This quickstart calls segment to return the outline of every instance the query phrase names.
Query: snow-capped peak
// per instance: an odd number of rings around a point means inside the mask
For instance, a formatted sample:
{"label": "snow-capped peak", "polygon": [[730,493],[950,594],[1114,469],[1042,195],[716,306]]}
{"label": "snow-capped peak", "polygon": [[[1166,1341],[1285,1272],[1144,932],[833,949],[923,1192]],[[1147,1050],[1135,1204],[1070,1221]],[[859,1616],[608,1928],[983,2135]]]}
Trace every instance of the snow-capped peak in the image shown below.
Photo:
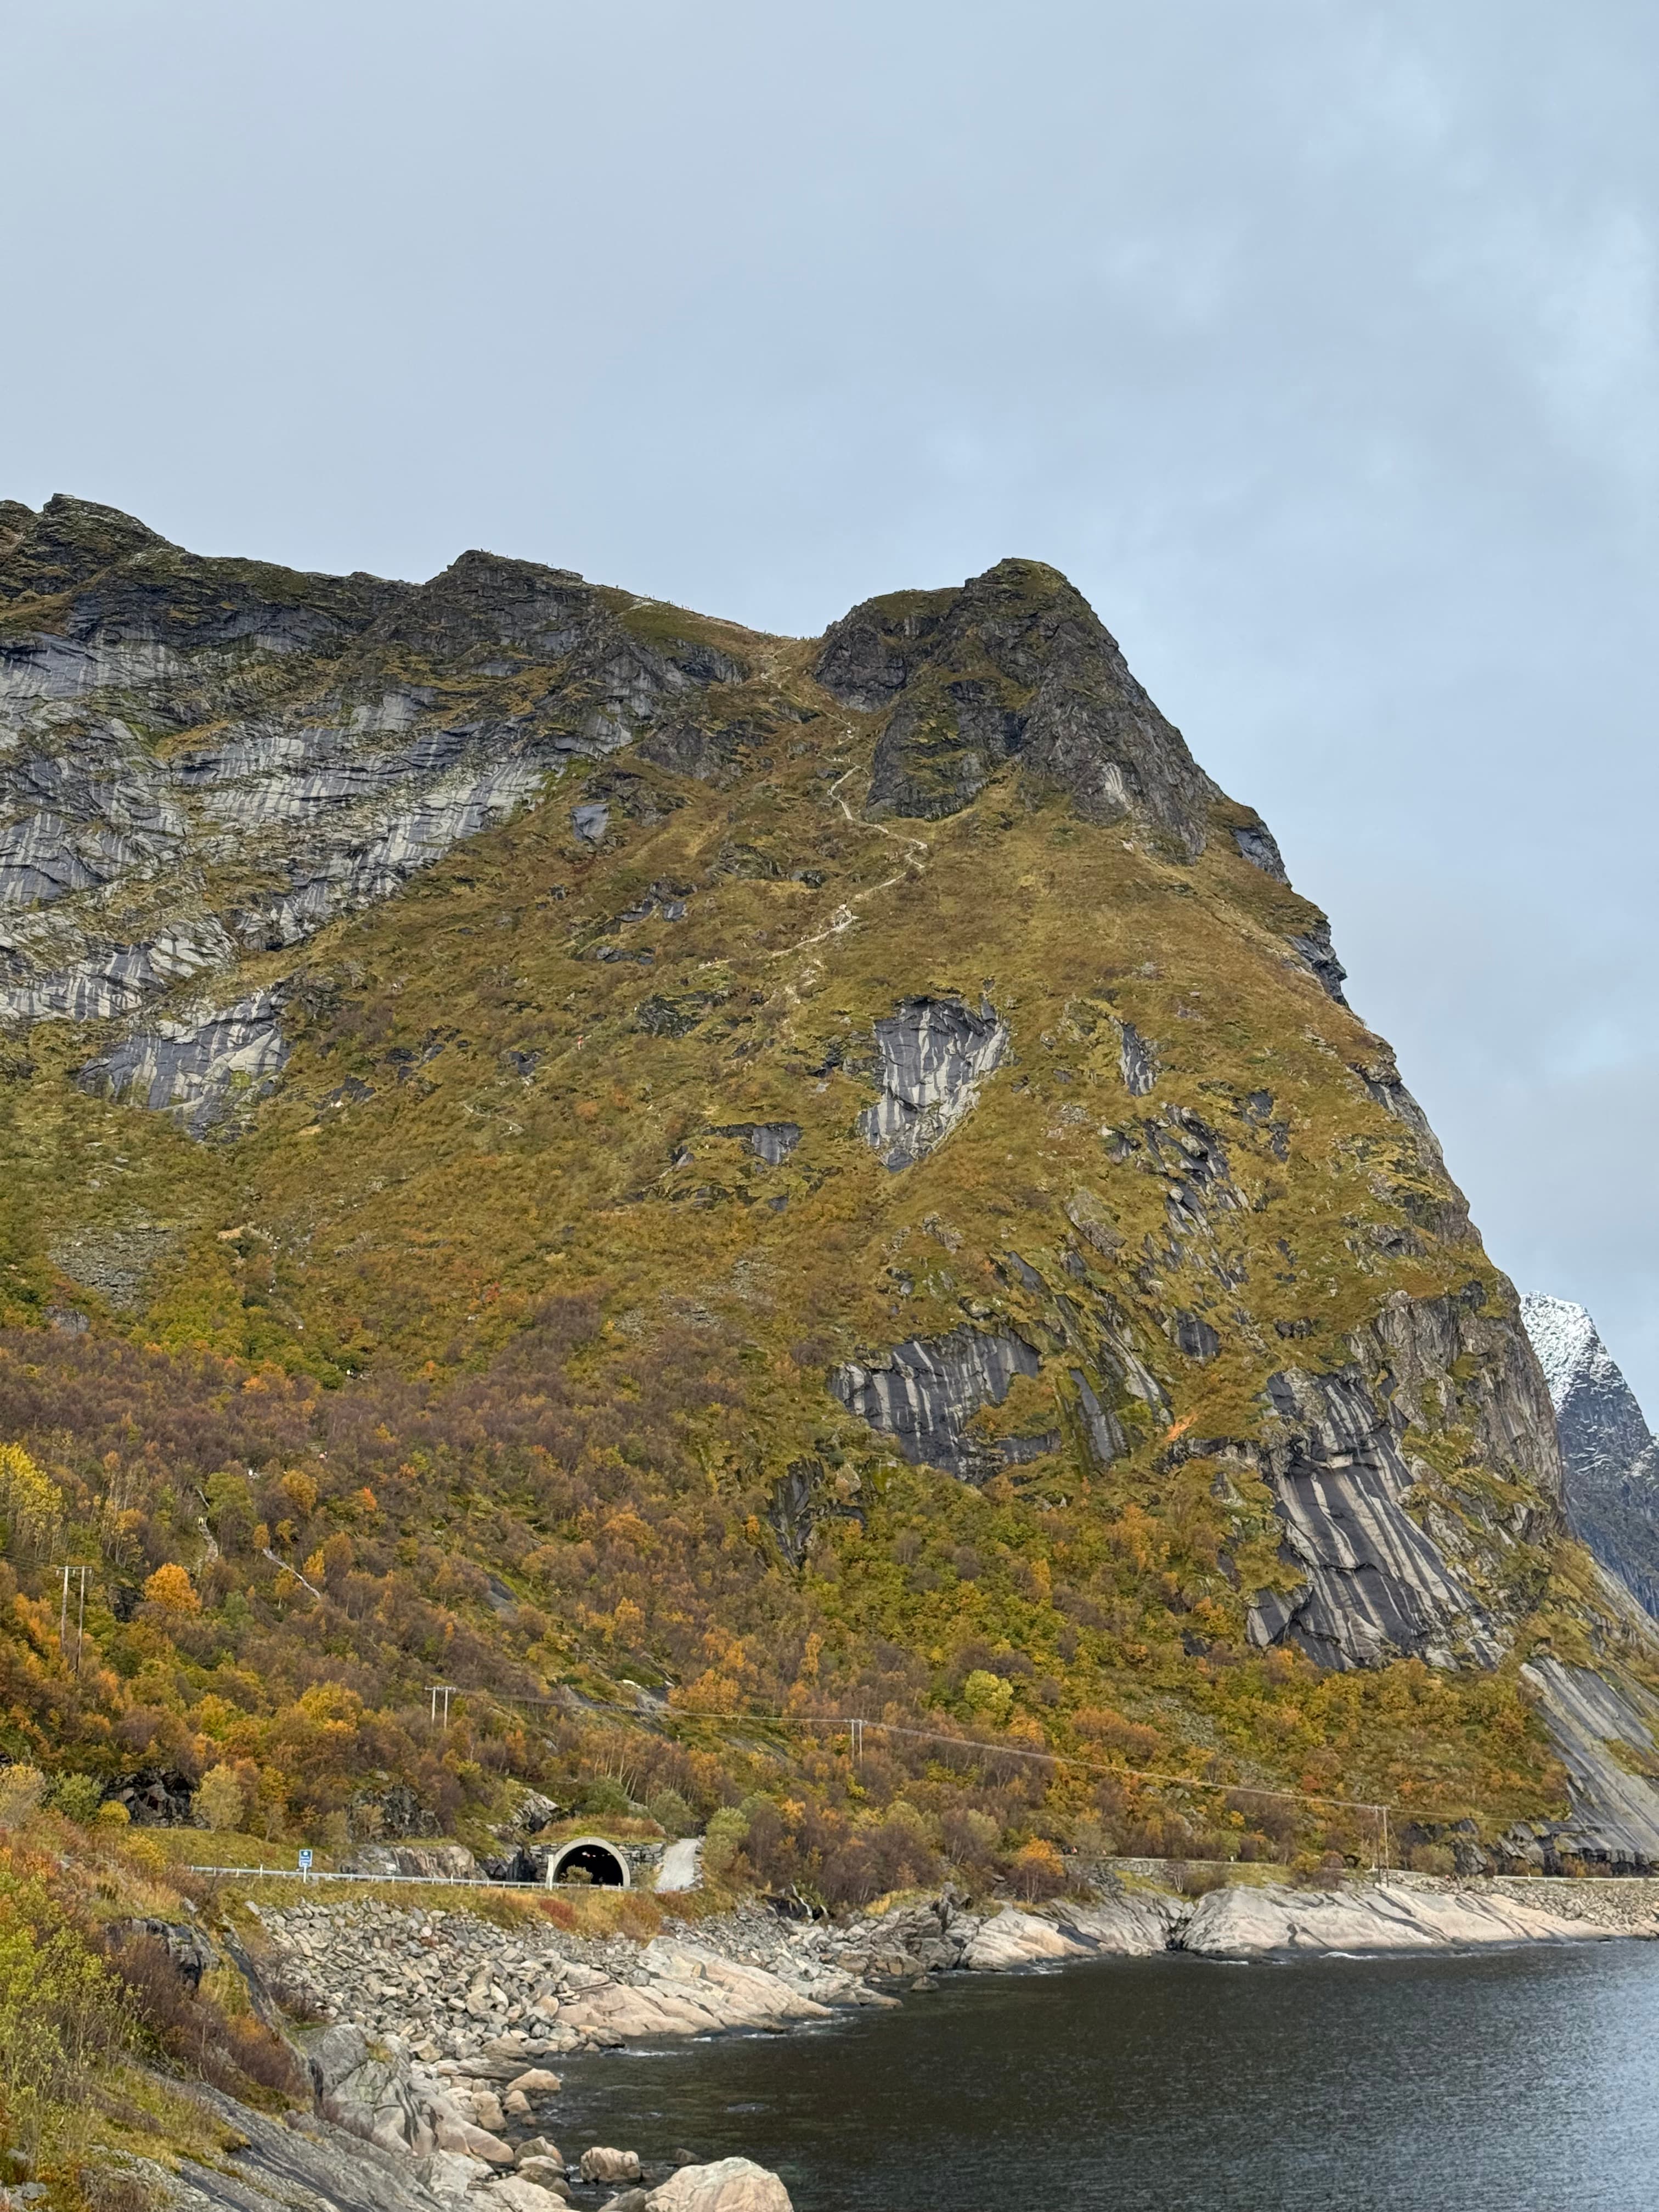
{"label": "snow-capped peak", "polygon": [[1566,1402],[1566,1394],[1576,1386],[1592,1382],[1628,1391],[1628,1385],[1586,1310],[1567,1298],[1553,1298],[1540,1290],[1522,1291],[1522,1316],[1558,1414]]}
{"label": "snow-capped peak", "polygon": [[1543,1293],[1526,1292],[1521,1297],[1522,1318],[1540,1364],[1553,1406],[1559,1413],[1572,1384],[1603,1363],[1612,1365],[1589,1313],[1583,1305]]}

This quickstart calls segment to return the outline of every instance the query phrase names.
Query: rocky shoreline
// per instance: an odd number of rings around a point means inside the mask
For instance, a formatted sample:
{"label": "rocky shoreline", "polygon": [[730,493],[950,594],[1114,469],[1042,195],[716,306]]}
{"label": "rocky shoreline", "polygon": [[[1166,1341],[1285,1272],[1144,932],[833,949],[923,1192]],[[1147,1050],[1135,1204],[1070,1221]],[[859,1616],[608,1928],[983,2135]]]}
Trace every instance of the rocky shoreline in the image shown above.
{"label": "rocky shoreline", "polygon": [[787,1921],[757,1903],[690,1924],[677,1921],[647,1943],[622,1935],[583,1938],[545,1923],[506,1929],[465,1908],[404,1907],[376,1899],[253,1908],[267,1942],[263,1972],[285,2000],[319,2023],[306,2038],[321,2118],[390,2159],[423,2205],[476,2212],[555,2212],[558,2203],[610,2203],[633,2212],[787,2212],[782,2183],[741,2159],[700,2166],[681,2149],[653,2164],[630,2147],[557,2145],[560,2058],[647,2039],[738,2031],[783,2032],[858,2007],[893,2005],[950,1972],[999,1972],[1174,1951],[1213,1960],[1447,1949],[1659,1935],[1659,1881],[1476,1881],[1395,1875],[1324,1892],[1238,1883],[1196,1898],[1114,1885],[1095,1899],[975,1911],[955,1889],[842,1923]]}

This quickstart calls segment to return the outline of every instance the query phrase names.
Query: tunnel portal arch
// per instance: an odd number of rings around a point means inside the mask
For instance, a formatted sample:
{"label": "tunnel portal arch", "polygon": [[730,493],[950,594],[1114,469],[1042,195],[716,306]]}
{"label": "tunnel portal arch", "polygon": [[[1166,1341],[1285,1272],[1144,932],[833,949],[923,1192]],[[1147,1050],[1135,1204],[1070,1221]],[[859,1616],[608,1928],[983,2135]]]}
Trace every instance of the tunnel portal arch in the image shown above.
{"label": "tunnel portal arch", "polygon": [[601,1838],[588,1836],[574,1838],[557,1846],[548,1861],[546,1881],[550,1887],[567,1878],[567,1870],[580,1870],[594,1886],[631,1887],[631,1873],[626,1851]]}

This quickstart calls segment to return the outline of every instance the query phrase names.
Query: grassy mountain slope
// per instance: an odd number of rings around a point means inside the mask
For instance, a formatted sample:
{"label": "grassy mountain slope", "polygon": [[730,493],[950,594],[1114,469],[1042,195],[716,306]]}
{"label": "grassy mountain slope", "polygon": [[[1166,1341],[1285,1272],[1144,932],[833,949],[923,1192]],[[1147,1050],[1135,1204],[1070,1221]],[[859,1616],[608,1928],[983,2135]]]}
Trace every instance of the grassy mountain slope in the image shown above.
{"label": "grassy mountain slope", "polygon": [[[609,1767],[637,1797],[672,1786],[699,1812],[745,1797],[757,1873],[868,1885],[920,1852],[1008,1853],[1031,1838],[1252,1850],[1368,1847],[1365,1816],[1270,1789],[1376,1801],[1500,1833],[1569,1812],[1528,1661],[1612,1668],[1632,1700],[1654,1680],[1648,1648],[1560,1528],[1553,1428],[1515,1308],[1382,1042],[1345,1006],[1323,918],[1287,885],[1264,826],[1210,785],[1063,578],[1017,561],[961,589],[872,601],[819,641],[773,640],[480,555],[423,587],[294,579],[140,547],[33,560],[5,620],[15,662],[119,631],[130,659],[76,695],[73,740],[115,746],[169,790],[257,737],[264,793],[204,830],[184,798],[166,856],[42,907],[15,943],[16,988],[38,994],[168,929],[208,949],[168,996],[161,975],[101,1020],[19,1019],[0,1048],[1,1425],[52,1486],[29,1534],[13,1504],[4,1698],[12,1753],[100,1771],[235,1770],[253,1824],[339,1838],[395,1779],[447,1824],[499,1810],[514,1777],[578,1802]],[[416,729],[530,763],[535,788],[375,889],[352,870],[386,823],[330,851],[336,908],[295,887],[311,805],[280,744],[397,690]],[[265,994],[283,1058],[275,1075],[226,1077],[201,1115],[131,1103],[133,1052],[195,1051],[208,1016]],[[1065,1769],[889,1741],[854,1771],[824,1735],[744,1723],[757,1711],[878,1717],[1085,1763]],[[59,1654],[50,1558],[95,1562],[80,1675]],[[208,643],[179,643],[179,576],[216,592]],[[447,1737],[427,1719],[434,1679],[470,1692]],[[273,650],[270,607],[325,611]],[[654,1719],[617,1716],[637,1685],[671,1701]],[[1133,1778],[1148,1769],[1232,1785],[1182,1791]],[[68,743],[35,718],[19,746]]]}

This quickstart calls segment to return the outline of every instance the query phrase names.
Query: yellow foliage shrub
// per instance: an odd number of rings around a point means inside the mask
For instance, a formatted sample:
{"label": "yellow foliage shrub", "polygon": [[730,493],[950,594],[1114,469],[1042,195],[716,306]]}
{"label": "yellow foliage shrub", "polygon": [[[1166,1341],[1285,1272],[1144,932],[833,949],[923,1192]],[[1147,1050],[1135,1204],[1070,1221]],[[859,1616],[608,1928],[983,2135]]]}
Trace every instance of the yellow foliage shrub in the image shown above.
{"label": "yellow foliage shrub", "polygon": [[170,1561],[156,1569],[147,1579],[143,1586],[143,1594],[146,1600],[168,1611],[182,1613],[199,1610],[200,1601],[187,1569]]}
{"label": "yellow foliage shrub", "polygon": [[33,1559],[50,1551],[60,1523],[62,1502],[57,1487],[21,1447],[15,1443],[0,1444],[0,1547],[10,1557]]}
{"label": "yellow foliage shrub", "polygon": [[234,1832],[240,1827],[245,1811],[243,1792],[239,1778],[233,1767],[222,1763],[210,1769],[203,1778],[195,1795],[195,1808],[210,1830],[221,1832]]}

